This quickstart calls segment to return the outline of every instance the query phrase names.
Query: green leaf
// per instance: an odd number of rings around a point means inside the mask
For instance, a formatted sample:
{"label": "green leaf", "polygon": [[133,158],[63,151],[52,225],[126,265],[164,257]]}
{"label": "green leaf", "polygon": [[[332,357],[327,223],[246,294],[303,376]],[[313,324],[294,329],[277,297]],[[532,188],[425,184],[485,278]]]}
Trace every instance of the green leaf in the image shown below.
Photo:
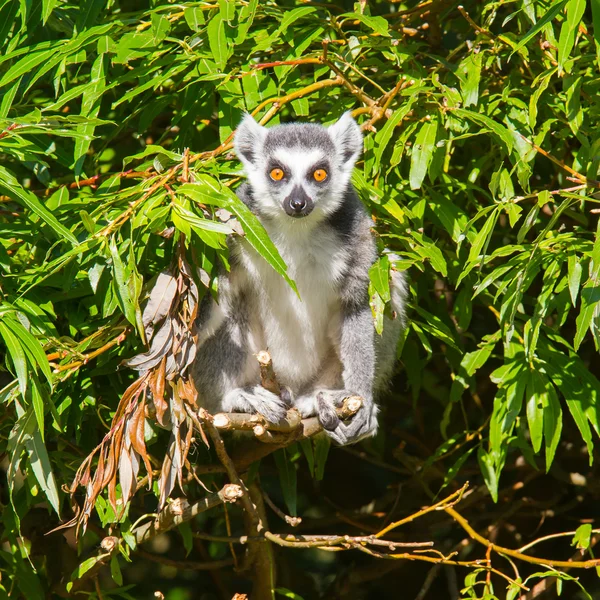
{"label": "green leaf", "polygon": [[29,454],[29,458],[32,470],[40,487],[44,492],[50,503],[60,518],[60,503],[57,485],[51,465],[48,453],[41,436],[40,431],[36,429],[32,432],[30,437],[25,444]]}
{"label": "green leaf", "polygon": [[64,43],[56,41],[53,48],[46,50],[37,50],[28,52],[27,54],[8,69],[0,80],[0,88],[13,81],[26,73],[31,73],[35,67],[47,61],[56,55],[57,51]]}
{"label": "green leaf", "polygon": [[197,215],[179,205],[175,205],[174,210],[185,220],[196,229],[224,234],[231,234],[235,232],[230,225],[213,220],[200,217]]}
{"label": "green leaf", "polygon": [[297,594],[285,588],[280,587],[275,589],[275,591],[277,594],[286,598],[290,598],[292,600],[303,600],[303,598]]}
{"label": "green leaf", "polygon": [[221,13],[219,11],[211,20],[208,25],[208,35],[210,50],[217,66],[220,70],[224,70],[225,68],[230,54],[225,29],[225,22]]}
{"label": "green leaf", "polygon": [[497,471],[492,455],[487,453],[481,446],[478,451],[478,461],[480,469],[487,487],[494,502],[498,502],[498,496],[499,474]]}
{"label": "green leaf", "polygon": [[565,68],[565,64],[570,56],[574,44],[576,32],[581,22],[586,6],[586,0],[568,0],[566,7],[566,18],[561,27],[558,49],[558,67],[560,72]]}
{"label": "green leaf", "polygon": [[548,71],[537,83],[529,102],[529,125],[532,130],[535,128],[538,112],[538,106],[539,100],[543,92],[547,89],[552,77],[557,70],[553,68]]}
{"label": "green leaf", "polygon": [[313,443],[311,439],[308,439],[303,439],[299,440],[299,444],[301,448],[305,455],[308,465],[309,471],[314,479],[315,473],[315,463],[313,447]]}
{"label": "green leaf", "polygon": [[468,262],[479,262],[482,253],[489,243],[489,239],[495,227],[498,216],[498,210],[495,210],[487,219],[477,235],[470,249],[468,258]]}
{"label": "green leaf", "polygon": [[258,6],[258,0],[250,0],[241,7],[238,18],[237,35],[235,41],[236,44],[242,44],[246,39],[249,31],[253,24]]}
{"label": "green leaf", "polygon": [[531,371],[529,375],[529,381],[527,387],[527,402],[526,406],[527,416],[531,440],[533,448],[536,453],[541,449],[544,429],[544,406],[548,404],[546,385],[546,381],[541,374],[535,371]]}
{"label": "green leaf", "polygon": [[77,20],[77,29],[81,31],[96,23],[99,16],[106,4],[106,0],[81,0],[77,5],[79,9]]}
{"label": "green leaf", "polygon": [[24,408],[20,403],[16,402],[18,420],[17,425],[19,433],[19,438],[14,446],[14,457],[18,458],[22,448],[27,450],[32,471],[40,487],[60,518],[60,502],[55,478],[52,469],[47,450],[41,437],[40,432],[36,427],[36,422],[33,407]]}
{"label": "green leaf", "polygon": [[577,328],[574,340],[574,346],[577,351],[582,342],[584,337],[588,330],[594,327],[594,321],[598,316],[598,312],[600,308],[600,282],[597,278],[586,283],[581,293],[581,309],[576,321]]}
{"label": "green leaf", "polygon": [[372,266],[369,271],[370,280],[376,290],[383,301],[384,302],[389,302],[391,297],[390,293],[389,276],[389,259],[387,255],[384,255],[377,260]]}
{"label": "green leaf", "polygon": [[129,281],[131,275],[126,269],[121,259],[115,240],[113,238],[110,243],[110,251],[112,259],[113,285],[115,294],[122,312],[130,323],[136,326],[136,315],[135,304],[130,292]]}
{"label": "green leaf", "polygon": [[472,352],[465,353],[462,358],[458,371],[452,383],[450,394],[450,401],[457,402],[460,398],[464,390],[470,386],[470,378],[486,363],[500,338],[500,332],[498,332],[491,336],[487,336],[483,339],[479,348]]}
{"label": "green leaf", "polygon": [[41,436],[42,442],[44,442],[44,423],[45,419],[44,414],[45,410],[43,397],[36,377],[32,382],[31,389],[32,402],[39,432]]}
{"label": "green leaf", "polygon": [[184,17],[188,25],[192,31],[197,32],[202,28],[205,22],[204,12],[201,7],[187,7],[184,11]]}
{"label": "green leaf", "polygon": [[78,243],[76,238],[67,228],[60,224],[54,215],[39,201],[37,197],[30,192],[25,190],[11,173],[1,165],[0,167],[0,191],[14,199],[18,203],[25,206],[38,216],[45,222],[58,234],[75,245]]}
{"label": "green leaf", "polygon": [[104,555],[96,555],[89,558],[84,561],[75,569],[71,575],[71,581],[67,585],[67,591],[70,591],[72,587],[74,581],[82,578],[93,566],[104,558]]}
{"label": "green leaf", "polygon": [[457,116],[462,117],[476,123],[492,132],[502,144],[508,154],[511,152],[514,145],[514,138],[510,131],[504,126],[485,115],[464,109],[456,109],[452,112]]}
{"label": "green leaf", "polygon": [[123,586],[123,579],[121,571],[118,560],[118,554],[116,554],[111,557],[110,564],[110,568],[111,576],[114,582],[119,586]]}
{"label": "green leaf", "polygon": [[279,28],[277,31],[277,37],[279,37],[286,32],[291,25],[300,19],[305,17],[310,14],[316,11],[315,7],[306,6],[304,7],[300,7],[290,10],[286,10],[283,17]]}
{"label": "green leaf", "polygon": [[52,388],[53,382],[53,377],[49,362],[39,342],[18,320],[7,318],[4,322],[20,340],[24,349],[28,352],[30,361],[32,365],[37,365],[41,370]]}
{"label": "green leaf", "polygon": [[440,318],[419,306],[415,306],[415,311],[426,320],[419,325],[424,329],[442,340],[447,344],[456,349],[458,348],[454,339],[451,331],[445,323]]}
{"label": "green leaf", "polygon": [[538,351],[543,360],[538,363],[545,373],[550,377],[565,399],[570,412],[588,449],[590,464],[593,459],[593,441],[590,426],[590,421],[594,426],[597,432],[600,430],[597,413],[597,407],[600,400],[600,381],[591,374],[578,356],[571,352],[567,354],[552,347],[546,341],[542,340]]}
{"label": "green leaf", "polygon": [[551,382],[546,381],[546,389],[544,411],[544,431],[546,463],[546,469],[548,472],[551,466],[561,437],[562,429],[562,411],[559,400],[554,387]]}
{"label": "green leaf", "polygon": [[585,523],[577,528],[576,532],[571,543],[571,546],[575,546],[579,550],[587,550],[590,545],[592,530],[592,525],[589,523]]}
{"label": "green leaf", "polygon": [[18,379],[20,392],[24,398],[28,388],[28,373],[26,356],[24,351],[17,338],[4,323],[5,322],[0,321],[0,334],[4,340],[5,343],[8,350],[8,354],[14,366]]}
{"label": "green leaf", "polygon": [[591,0],[591,6],[593,29],[593,33],[596,51],[597,64],[600,64],[600,0]]}
{"label": "green leaf", "polygon": [[568,258],[568,274],[569,292],[573,307],[575,307],[577,303],[577,298],[578,296],[582,273],[582,267],[577,255],[570,254]]}
{"label": "green leaf", "polygon": [[483,52],[475,52],[473,51],[463,60],[457,68],[456,74],[460,80],[464,108],[473,105],[477,106],[479,94],[479,87],[481,76],[481,71],[484,54]]}
{"label": "green leaf", "polygon": [[42,0],[42,13],[43,25],[45,25],[49,17],[54,9],[58,4],[58,0]]}
{"label": "green leaf", "polygon": [[541,292],[537,296],[534,315],[530,321],[526,324],[524,332],[525,334],[526,356],[529,362],[532,362],[535,355],[540,329],[549,309],[549,304],[550,298],[555,288],[560,272],[561,266],[560,261],[556,260],[551,262],[544,274]]}
{"label": "green leaf", "polygon": [[509,58],[529,43],[530,40],[559,14],[568,0],[560,0],[559,2],[555,1],[548,10],[527,33],[514,48]]}
{"label": "green leaf", "polygon": [[365,25],[376,33],[385,37],[389,37],[389,23],[385,18],[378,16],[374,17],[359,13],[346,13],[339,16],[340,19],[345,18],[353,20],[357,20]]}
{"label": "green leaf", "polygon": [[376,145],[374,150],[375,164],[375,168],[378,170],[382,156],[394,133],[395,129],[412,108],[413,102],[411,99],[399,109],[395,111],[378,133],[375,138]]}
{"label": "green leaf", "polygon": [[429,240],[423,235],[414,231],[412,233],[413,238],[419,242],[419,245],[414,246],[414,251],[418,253],[423,258],[430,261],[433,268],[445,277],[448,273],[447,264],[443,254],[436,244]]}
{"label": "green leaf", "polygon": [[316,481],[320,481],[323,479],[331,442],[329,437],[325,434],[321,433],[312,438],[314,446],[315,474],[314,476]]}
{"label": "green leaf", "polygon": [[[91,78],[90,82],[83,91],[81,109],[81,116],[87,119],[93,119],[98,116],[100,108],[100,102],[105,89],[105,60],[104,55],[100,54],[96,59],[91,70]],[[75,140],[74,157],[75,173],[77,177],[82,173],[84,159],[87,152],[90,147],[91,142],[96,126],[94,122],[89,122],[78,126],[77,130],[81,135]]]}
{"label": "green leaf", "polygon": [[291,516],[297,516],[297,478],[295,465],[291,461],[286,448],[283,448],[274,453],[275,461],[279,475],[280,482],[284,500]]}
{"label": "green leaf", "polygon": [[431,121],[426,121],[421,127],[417,135],[413,148],[411,157],[410,178],[410,185],[411,189],[419,189],[424,179],[431,161],[435,145],[438,122],[436,118],[432,118]]}

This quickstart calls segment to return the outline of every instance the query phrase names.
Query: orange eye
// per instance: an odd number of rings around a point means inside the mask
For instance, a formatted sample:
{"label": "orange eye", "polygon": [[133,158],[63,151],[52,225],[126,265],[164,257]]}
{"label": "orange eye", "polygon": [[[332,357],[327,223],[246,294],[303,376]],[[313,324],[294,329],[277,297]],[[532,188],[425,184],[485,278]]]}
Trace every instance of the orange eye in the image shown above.
{"label": "orange eye", "polygon": [[270,175],[271,178],[276,181],[280,181],[284,177],[284,173],[282,169],[278,168],[276,168],[271,170]]}
{"label": "orange eye", "polygon": [[327,177],[327,171],[323,169],[318,169],[314,171],[313,175],[314,179],[318,182],[320,182],[324,181]]}

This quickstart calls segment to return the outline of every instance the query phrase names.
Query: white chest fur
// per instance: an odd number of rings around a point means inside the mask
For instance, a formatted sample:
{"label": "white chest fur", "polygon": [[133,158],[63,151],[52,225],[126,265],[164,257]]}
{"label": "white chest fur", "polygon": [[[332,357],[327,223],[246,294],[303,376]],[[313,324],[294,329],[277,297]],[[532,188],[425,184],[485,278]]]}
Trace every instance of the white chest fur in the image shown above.
{"label": "white chest fur", "polygon": [[[257,296],[259,317],[256,326],[260,328],[251,338],[262,341],[271,355],[276,375],[281,383],[289,386],[296,392],[316,377],[326,355],[332,351],[333,341],[339,337],[340,320],[339,287],[348,259],[334,232],[325,228],[309,229],[300,221],[295,221],[284,231],[269,231],[270,236],[286,263],[290,277],[295,281],[300,297],[289,286],[256,252],[246,246],[240,256],[250,284]],[[254,348],[255,353],[266,348]]]}

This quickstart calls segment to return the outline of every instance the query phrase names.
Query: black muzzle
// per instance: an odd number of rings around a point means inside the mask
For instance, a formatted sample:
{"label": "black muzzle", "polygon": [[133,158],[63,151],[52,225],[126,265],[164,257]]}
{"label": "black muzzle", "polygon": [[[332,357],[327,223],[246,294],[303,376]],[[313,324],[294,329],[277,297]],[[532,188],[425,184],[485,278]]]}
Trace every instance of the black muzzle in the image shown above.
{"label": "black muzzle", "polygon": [[293,189],[289,196],[286,197],[283,203],[283,207],[287,215],[296,218],[304,217],[311,213],[314,208],[314,203],[304,190],[302,186],[298,185],[293,188]]}

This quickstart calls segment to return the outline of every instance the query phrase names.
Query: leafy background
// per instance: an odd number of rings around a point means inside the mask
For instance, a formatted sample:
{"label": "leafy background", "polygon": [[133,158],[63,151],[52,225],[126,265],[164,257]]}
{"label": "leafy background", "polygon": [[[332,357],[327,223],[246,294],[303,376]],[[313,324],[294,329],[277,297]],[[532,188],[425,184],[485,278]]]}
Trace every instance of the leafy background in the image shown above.
{"label": "leafy background", "polygon": [[[120,399],[136,375],[119,364],[146,349],[141,310],[156,277],[182,252],[199,270],[199,289],[208,294],[215,265],[226,260],[224,224],[212,219],[218,206],[234,212],[230,193],[241,180],[230,137],[245,110],[270,125],[297,119],[330,123],[350,109],[365,129],[365,149],[353,181],[372,215],[380,249],[390,249],[402,258],[391,266],[410,275],[411,307],[398,373],[383,404],[380,435],[356,448],[333,449],[314,480],[299,445],[261,462],[261,483],[277,504],[301,515],[307,531],[354,534],[374,531],[470,481],[471,493],[460,505],[474,528],[505,546],[518,547],[541,536],[578,530],[576,544],[592,556],[599,493],[597,472],[600,317],[600,239],[598,229],[600,6],[596,0],[545,0],[361,2],[220,2],[0,0],[0,339],[0,448],[3,471],[0,596],[40,598],[66,594],[68,580],[107,531],[125,534],[142,514],[156,511],[158,490],[139,491],[120,520],[102,494],[85,535],[76,545],[72,532],[45,533],[72,515],[66,492],[79,466],[107,432]],[[517,597],[519,590],[479,571],[400,561],[379,561],[361,554],[278,550],[279,584],[304,597],[393,598],[400,584],[407,598]],[[132,552],[100,579],[104,597],[149,597],[158,589],[168,598],[227,598],[247,585],[243,575],[178,568]],[[225,516],[220,506],[176,532],[156,539],[149,552],[176,560],[230,557],[227,544],[192,539],[192,531],[226,532]],[[402,530],[404,540],[433,540],[442,552],[458,551],[461,559],[483,558],[485,553],[444,513]],[[536,596],[553,597],[571,574],[520,566],[517,574],[501,557],[496,567],[533,585],[550,574]],[[383,255],[372,272],[373,317],[380,323],[387,297],[388,258]],[[567,597],[588,597],[600,593],[594,569],[565,584]],[[575,552],[568,536],[550,539],[538,548],[542,555],[565,560]],[[255,221],[241,219],[247,237],[283,273]],[[146,423],[146,441],[157,466],[165,453],[164,432]],[[186,179],[202,183],[204,196],[178,191]],[[192,448],[191,461],[206,462],[210,457],[199,443]],[[185,484],[189,497],[201,496],[202,488],[194,480]]]}

